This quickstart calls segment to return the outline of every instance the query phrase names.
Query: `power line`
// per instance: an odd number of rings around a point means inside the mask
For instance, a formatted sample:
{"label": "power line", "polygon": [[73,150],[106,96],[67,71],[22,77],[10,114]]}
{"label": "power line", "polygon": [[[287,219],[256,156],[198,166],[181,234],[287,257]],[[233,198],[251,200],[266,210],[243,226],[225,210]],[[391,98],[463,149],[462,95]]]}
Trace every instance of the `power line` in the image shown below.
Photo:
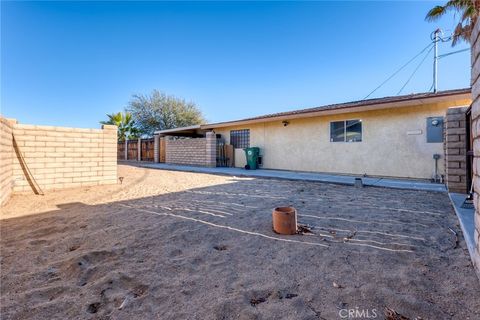
{"label": "power line", "polygon": [[[462,53],[461,52],[472,50],[469,48],[465,48],[467,49],[464,49],[456,51],[441,55],[438,56],[438,59],[451,55],[458,53]],[[431,92],[434,87],[434,83],[433,82],[430,88],[429,88],[427,92]]]}
{"label": "power line", "polygon": [[466,48],[464,49],[448,53],[441,55],[438,56],[438,59],[448,56],[458,53],[465,52],[465,51],[469,51],[470,49],[471,48]]}
{"label": "power line", "polygon": [[406,63],[402,66],[389,77],[378,86],[365,97],[364,100],[368,98],[370,96],[380,88],[386,83],[390,80],[401,71],[408,65],[428,49],[430,48],[430,52],[433,45],[433,41],[432,41],[424,48],[417,54]]}
{"label": "power line", "polygon": [[[418,57],[423,54],[427,49],[428,52],[417,66],[413,72],[399,91],[397,95],[401,93],[401,92],[408,84],[428,56],[428,55],[432,50],[434,46],[437,42],[447,42],[453,40],[453,34],[446,37],[442,37],[442,36],[434,38],[431,36],[432,41],[424,48],[407,62],[403,65],[384,81],[367,95],[364,99],[368,98],[379,89],[394,77]],[[469,48],[464,49],[452,52],[437,56],[436,60],[455,54],[463,52],[470,50]],[[435,86],[435,80],[434,82],[428,91],[429,93]],[[432,35],[435,33],[433,31]]]}
{"label": "power line", "polygon": [[397,94],[398,96],[401,92],[407,85],[413,77],[420,67],[424,62],[432,50],[434,48],[432,47],[426,54],[424,57],[417,66],[412,73],[405,83],[398,92]]}

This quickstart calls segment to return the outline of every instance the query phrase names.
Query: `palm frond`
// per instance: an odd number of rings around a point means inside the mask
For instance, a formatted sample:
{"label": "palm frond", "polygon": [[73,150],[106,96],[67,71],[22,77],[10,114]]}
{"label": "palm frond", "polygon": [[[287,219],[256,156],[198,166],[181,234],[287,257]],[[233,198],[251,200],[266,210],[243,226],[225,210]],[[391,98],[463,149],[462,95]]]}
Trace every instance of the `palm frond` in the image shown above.
{"label": "palm frond", "polygon": [[459,43],[459,42],[464,41],[468,43],[470,40],[470,38],[472,30],[472,26],[471,24],[463,25],[462,23],[458,23],[453,33],[452,38],[452,47],[453,47]]}
{"label": "palm frond", "polygon": [[107,124],[116,125],[118,128],[118,141],[124,141],[126,137],[138,137],[141,135],[141,131],[136,127],[135,122],[131,113],[127,112],[120,112],[116,113],[107,114],[108,120],[106,121],[100,121],[101,124]]}
{"label": "palm frond", "polygon": [[430,10],[427,14],[425,18],[425,20],[430,21],[434,21],[438,19],[442,16],[447,12],[446,8],[443,6],[436,6]]}
{"label": "palm frond", "polygon": [[132,121],[132,114],[128,112],[125,112],[125,118],[124,120],[125,124],[130,124]]}
{"label": "palm frond", "polygon": [[446,8],[450,9],[454,9],[458,11],[462,11],[471,6],[473,6],[473,0],[449,0],[445,5]]}
{"label": "palm frond", "polygon": [[[459,13],[460,20],[455,29],[452,36],[452,46],[454,46],[461,41],[470,42],[470,36],[472,32],[473,25],[477,22],[478,16],[480,12],[480,0],[448,0],[444,6],[436,6],[429,11],[425,19],[428,21],[434,21],[438,19],[446,13],[452,10]],[[454,18],[458,18],[456,14]]]}
{"label": "palm frond", "polygon": [[462,21],[470,20],[475,19],[478,15],[478,14],[477,10],[473,4],[465,8],[465,9],[462,15]]}

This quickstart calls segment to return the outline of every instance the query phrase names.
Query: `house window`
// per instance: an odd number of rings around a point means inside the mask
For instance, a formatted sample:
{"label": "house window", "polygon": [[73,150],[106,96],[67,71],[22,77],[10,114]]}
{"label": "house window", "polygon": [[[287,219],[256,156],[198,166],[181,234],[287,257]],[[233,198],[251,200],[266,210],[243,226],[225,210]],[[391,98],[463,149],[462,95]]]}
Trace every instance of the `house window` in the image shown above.
{"label": "house window", "polygon": [[362,142],[362,120],[347,120],[345,121],[336,121],[330,123],[330,142]]}
{"label": "house window", "polygon": [[250,145],[250,133],[249,129],[243,129],[241,130],[231,130],[230,133],[230,144],[235,148],[248,148]]}

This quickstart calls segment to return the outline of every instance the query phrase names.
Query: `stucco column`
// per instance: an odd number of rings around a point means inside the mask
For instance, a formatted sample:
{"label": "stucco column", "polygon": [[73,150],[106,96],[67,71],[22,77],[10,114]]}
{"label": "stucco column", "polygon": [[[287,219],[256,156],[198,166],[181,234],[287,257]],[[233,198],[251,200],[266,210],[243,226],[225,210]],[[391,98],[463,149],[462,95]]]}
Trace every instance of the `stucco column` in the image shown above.
{"label": "stucco column", "polygon": [[206,133],[206,164],[204,164],[208,167],[216,167],[216,136],[215,132],[211,131]]}
{"label": "stucco column", "polygon": [[160,136],[157,134],[155,134],[154,137],[154,161],[155,163],[159,163],[160,161]]}
{"label": "stucco column", "polygon": [[137,160],[140,161],[141,161],[141,138],[138,138],[137,149]]}

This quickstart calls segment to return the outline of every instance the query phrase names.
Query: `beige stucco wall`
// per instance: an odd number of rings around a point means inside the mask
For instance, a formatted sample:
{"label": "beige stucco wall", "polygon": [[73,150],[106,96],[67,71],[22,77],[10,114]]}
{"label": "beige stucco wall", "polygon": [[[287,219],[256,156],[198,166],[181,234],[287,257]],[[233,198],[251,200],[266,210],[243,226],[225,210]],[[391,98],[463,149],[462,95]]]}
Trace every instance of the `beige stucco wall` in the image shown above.
{"label": "beige stucco wall", "polygon": [[104,125],[102,129],[89,129],[31,125],[21,124],[1,118],[1,129],[2,133],[0,166],[2,170],[1,199],[4,204],[11,192],[35,192],[75,187],[117,183],[117,126]]}
{"label": "beige stucco wall", "polygon": [[[448,107],[469,105],[470,101],[466,100],[451,102],[445,102],[427,105],[370,111],[358,113],[348,113],[301,119],[292,119],[286,127],[279,121],[232,127],[216,128],[214,132],[222,134],[228,144],[231,130],[250,129],[250,145],[260,147],[263,158],[263,168],[350,174],[364,174],[378,176],[385,176],[430,179],[434,171],[434,165],[433,154],[440,154],[442,158],[439,167],[440,174],[444,174],[444,156],[443,143],[426,143],[426,117],[445,116]],[[363,133],[362,142],[349,143],[341,142],[330,142],[330,121],[361,119]],[[245,156],[243,150],[236,148],[235,157],[235,166],[242,168],[245,164]],[[407,135],[408,131],[422,130],[420,135]]]}

